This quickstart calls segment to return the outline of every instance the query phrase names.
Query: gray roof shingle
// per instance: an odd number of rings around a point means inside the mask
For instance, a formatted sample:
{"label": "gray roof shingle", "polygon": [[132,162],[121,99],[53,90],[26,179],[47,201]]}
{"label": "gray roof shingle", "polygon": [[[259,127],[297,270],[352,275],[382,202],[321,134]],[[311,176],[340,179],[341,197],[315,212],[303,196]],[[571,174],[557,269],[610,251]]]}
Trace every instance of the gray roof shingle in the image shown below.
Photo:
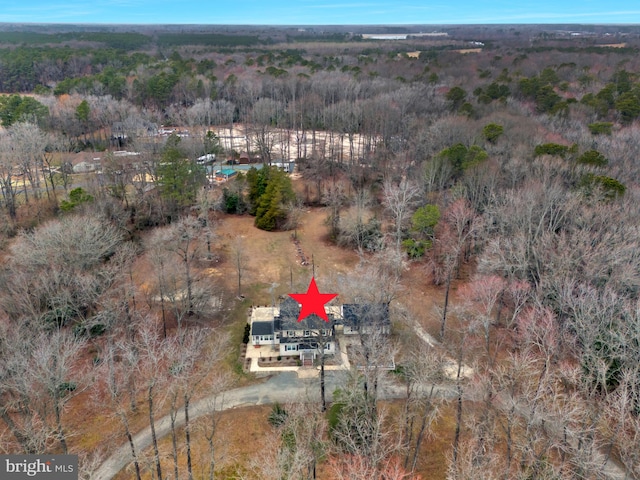
{"label": "gray roof shingle", "polygon": [[273,330],[273,322],[267,321],[256,321],[252,323],[251,330],[251,335],[273,335],[274,331]]}

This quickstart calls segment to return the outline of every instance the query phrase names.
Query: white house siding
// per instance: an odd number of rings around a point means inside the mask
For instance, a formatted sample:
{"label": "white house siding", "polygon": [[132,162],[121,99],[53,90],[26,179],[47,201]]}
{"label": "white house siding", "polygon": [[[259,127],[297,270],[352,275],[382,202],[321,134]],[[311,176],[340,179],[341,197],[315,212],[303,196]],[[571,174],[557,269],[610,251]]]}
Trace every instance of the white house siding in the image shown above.
{"label": "white house siding", "polygon": [[275,344],[273,335],[256,335],[252,336],[252,343],[254,346],[257,345],[271,345]]}
{"label": "white house siding", "polygon": [[[304,351],[311,351],[309,350],[299,350],[299,343],[287,343],[285,344],[280,344],[279,354],[282,356],[294,356],[296,355],[301,356]],[[330,355],[335,354],[335,342],[332,341],[327,343],[325,350],[325,354]],[[319,350],[317,348],[314,352],[314,357],[319,354]]]}

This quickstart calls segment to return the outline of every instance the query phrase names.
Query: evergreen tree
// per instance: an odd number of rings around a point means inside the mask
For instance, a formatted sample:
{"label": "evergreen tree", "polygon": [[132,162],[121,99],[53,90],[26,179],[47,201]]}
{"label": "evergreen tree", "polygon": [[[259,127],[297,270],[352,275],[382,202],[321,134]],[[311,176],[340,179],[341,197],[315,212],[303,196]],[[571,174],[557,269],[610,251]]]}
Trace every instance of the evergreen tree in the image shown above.
{"label": "evergreen tree", "polygon": [[194,203],[196,199],[198,188],[204,184],[206,179],[206,174],[204,168],[189,160],[183,151],[180,147],[180,138],[175,135],[171,135],[168,139],[163,151],[161,161],[157,168],[156,172],[158,179],[158,186],[162,197],[178,206],[186,206]]}
{"label": "evergreen tree", "polygon": [[287,204],[291,203],[295,198],[291,181],[287,174],[275,167],[265,167],[259,170],[252,168],[247,174],[247,181],[249,188],[248,196],[250,205],[249,213],[256,216],[255,224],[258,228],[271,231],[281,227],[287,218]]}

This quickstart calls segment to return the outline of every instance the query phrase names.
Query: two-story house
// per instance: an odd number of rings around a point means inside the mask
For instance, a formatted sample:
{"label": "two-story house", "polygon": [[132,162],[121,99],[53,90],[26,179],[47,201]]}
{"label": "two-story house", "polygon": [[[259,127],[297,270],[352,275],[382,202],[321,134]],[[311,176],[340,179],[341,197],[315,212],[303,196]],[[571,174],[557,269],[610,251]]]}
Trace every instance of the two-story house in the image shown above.
{"label": "two-story house", "polygon": [[323,351],[325,355],[332,355],[336,353],[336,328],[341,329],[345,335],[373,333],[375,330],[386,334],[390,333],[390,325],[388,305],[352,304],[325,307],[329,322],[325,321],[315,315],[311,315],[298,323],[300,306],[294,298],[288,297],[277,307],[253,307],[251,315],[251,343],[255,346],[268,345],[277,350],[279,355],[298,355],[302,358],[309,357],[315,359],[318,354]]}

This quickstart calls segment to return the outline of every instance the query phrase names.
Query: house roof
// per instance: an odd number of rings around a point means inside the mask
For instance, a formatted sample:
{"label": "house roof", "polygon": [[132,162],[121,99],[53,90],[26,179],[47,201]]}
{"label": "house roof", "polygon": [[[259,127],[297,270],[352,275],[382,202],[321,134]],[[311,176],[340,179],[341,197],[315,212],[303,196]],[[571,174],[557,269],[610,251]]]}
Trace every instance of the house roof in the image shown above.
{"label": "house roof", "polygon": [[343,325],[353,328],[358,328],[363,325],[390,325],[389,308],[389,304],[344,304],[342,307],[343,321]]}
{"label": "house roof", "polygon": [[273,321],[254,321],[251,325],[251,335],[271,335],[274,333],[273,328]]}
{"label": "house roof", "polygon": [[300,337],[283,337],[278,340],[280,340],[280,344],[297,343],[300,341]]}
{"label": "house roof", "polygon": [[280,305],[279,315],[274,318],[275,329],[283,331],[288,330],[309,330],[330,329],[334,324],[334,316],[331,312],[330,307],[326,307],[329,320],[328,323],[313,313],[298,323],[298,318],[300,311],[300,306],[297,301],[290,297],[286,297]]}
{"label": "house roof", "polygon": [[251,316],[252,324],[251,335],[270,335],[278,331],[325,330],[330,330],[336,325],[344,325],[358,330],[363,326],[375,325],[390,326],[389,308],[388,304],[345,304],[341,306],[329,305],[325,307],[329,321],[327,322],[313,314],[298,323],[298,318],[301,308],[297,301],[290,297],[286,297],[278,307],[258,307],[253,309]]}

